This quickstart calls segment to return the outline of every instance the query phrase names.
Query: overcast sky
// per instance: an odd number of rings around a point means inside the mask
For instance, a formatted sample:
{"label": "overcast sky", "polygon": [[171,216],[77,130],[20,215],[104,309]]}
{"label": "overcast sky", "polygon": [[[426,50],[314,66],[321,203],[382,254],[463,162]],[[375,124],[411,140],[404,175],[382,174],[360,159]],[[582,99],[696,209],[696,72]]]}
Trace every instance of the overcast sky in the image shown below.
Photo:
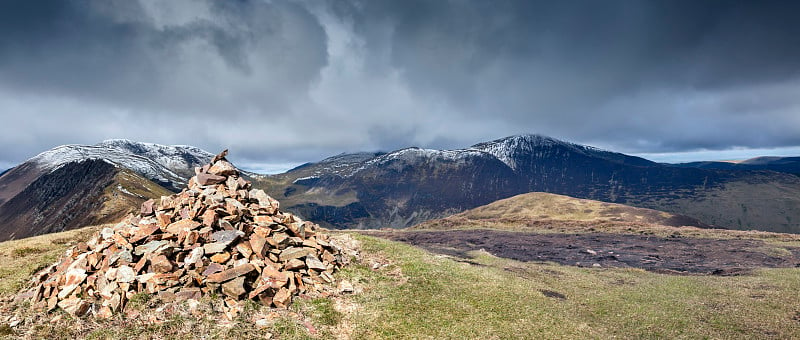
{"label": "overcast sky", "polygon": [[122,0],[116,1],[0,0],[0,167],[10,166],[59,144],[93,144],[113,137],[165,144],[191,144],[215,152],[223,148],[231,148],[231,159],[253,169],[272,169],[315,160],[343,152],[396,149],[404,147],[457,148],[518,133],[537,133],[627,153],[644,154],[657,160],[727,159],[766,154],[800,154],[800,1],[448,1],[444,0],[350,1],[230,1]]}

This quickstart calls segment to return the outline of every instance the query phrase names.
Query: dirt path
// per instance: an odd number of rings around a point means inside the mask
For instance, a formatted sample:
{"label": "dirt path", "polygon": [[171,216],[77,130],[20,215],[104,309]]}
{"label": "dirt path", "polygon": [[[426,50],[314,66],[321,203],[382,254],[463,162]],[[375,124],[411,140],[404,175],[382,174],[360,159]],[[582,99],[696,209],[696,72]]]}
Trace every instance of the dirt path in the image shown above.
{"label": "dirt path", "polygon": [[752,268],[767,267],[800,267],[800,248],[779,248],[759,240],[715,239],[673,237],[668,238],[640,235],[592,233],[586,234],[547,234],[512,232],[488,230],[457,230],[453,231],[393,231],[363,232],[366,234],[409,243],[433,252],[468,258],[467,252],[482,249],[496,256],[522,261],[541,261],[554,262],[565,265],[615,267],[634,267],[656,272],[687,274],[735,275],[749,272]]}

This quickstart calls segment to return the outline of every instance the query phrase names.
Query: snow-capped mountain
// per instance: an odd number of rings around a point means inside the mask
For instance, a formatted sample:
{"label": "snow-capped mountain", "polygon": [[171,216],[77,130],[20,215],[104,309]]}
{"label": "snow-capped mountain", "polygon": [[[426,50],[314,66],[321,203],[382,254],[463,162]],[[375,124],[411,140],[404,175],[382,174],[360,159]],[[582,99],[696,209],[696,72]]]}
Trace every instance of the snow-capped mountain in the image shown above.
{"label": "snow-capped mountain", "polygon": [[[800,232],[800,204],[800,178],[788,175],[685,168],[656,163],[642,158],[563,141],[540,135],[517,135],[477,144],[463,149],[441,150],[406,148],[387,153],[366,153],[337,155],[319,162],[306,164],[285,173],[261,178],[259,184],[282,202],[287,209],[307,218],[339,228],[407,227],[431,218],[436,218],[522,193],[540,191],[669,211],[698,218],[707,223],[733,228],[759,228],[765,230]],[[794,208],[755,214],[741,208],[748,205],[761,207],[759,202],[772,199],[785,201]],[[781,187],[783,191],[799,193],[795,196],[762,190],[759,199],[741,188],[760,184]],[[725,202],[738,209],[719,206],[719,197],[726,197]]]}
{"label": "snow-capped mountain", "polygon": [[576,144],[536,134],[517,135],[473,145],[470,149],[483,151],[493,155],[502,161],[515,171],[523,170],[520,161],[524,159],[540,159],[578,154],[588,157],[603,159],[614,162],[643,166],[651,166],[656,164],[645,159],[583,145]]}
{"label": "snow-capped mountain", "polygon": [[69,229],[94,224],[111,222],[137,208],[140,203],[149,198],[168,194],[169,190],[179,190],[193,173],[193,168],[209,162],[213,155],[198,148],[187,146],[170,146],[121,140],[109,140],[93,145],[63,145],[41,153],[0,175],[0,240],[30,236]]}
{"label": "snow-capped mountain", "polygon": [[181,145],[162,145],[150,143],[144,143],[121,139],[112,139],[93,145],[62,145],[41,153],[29,160],[43,171],[48,172],[72,162],[94,159],[104,160],[121,167],[131,170],[172,190],[179,190],[193,173],[193,168],[209,162],[214,155],[196,147]]}

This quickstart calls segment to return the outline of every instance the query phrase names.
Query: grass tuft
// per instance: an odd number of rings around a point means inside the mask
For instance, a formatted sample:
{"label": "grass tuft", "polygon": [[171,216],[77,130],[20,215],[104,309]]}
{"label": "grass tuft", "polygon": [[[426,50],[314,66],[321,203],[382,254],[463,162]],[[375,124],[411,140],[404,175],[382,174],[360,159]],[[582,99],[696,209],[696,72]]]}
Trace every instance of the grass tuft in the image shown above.
{"label": "grass tuft", "polygon": [[12,256],[17,257],[25,257],[29,255],[41,253],[46,251],[47,250],[35,247],[19,247],[21,248],[16,248],[12,250]]}

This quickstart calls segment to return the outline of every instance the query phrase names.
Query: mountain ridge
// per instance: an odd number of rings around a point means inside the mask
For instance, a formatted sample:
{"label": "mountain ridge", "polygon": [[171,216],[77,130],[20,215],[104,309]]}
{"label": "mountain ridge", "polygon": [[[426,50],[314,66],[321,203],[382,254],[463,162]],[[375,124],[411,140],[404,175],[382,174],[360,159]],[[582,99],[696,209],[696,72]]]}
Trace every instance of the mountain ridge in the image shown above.
{"label": "mountain ridge", "polygon": [[691,162],[674,164],[674,166],[685,167],[690,167],[708,169],[735,170],[749,171],[758,170],[767,170],[792,174],[800,176],[800,157],[761,156],[737,162],[707,161]]}
{"label": "mountain ridge", "polygon": [[[210,160],[213,155],[198,148],[187,146],[169,146],[116,139],[104,141],[94,145],[62,145],[40,153],[0,175],[0,240],[23,237],[76,228],[89,224],[98,224],[132,211],[144,200],[166,194],[178,187],[193,174],[193,167]],[[102,214],[91,214],[99,210]]]}
{"label": "mountain ridge", "polygon": [[[281,174],[271,175],[251,175],[255,186],[280,199],[289,211],[332,228],[403,228],[527,192],[546,192],[665,211],[697,218],[706,224],[738,229],[754,229],[800,233],[800,177],[771,171],[708,169],[656,163],[642,158],[568,142],[537,134],[524,134],[501,138],[459,149],[439,150],[410,147],[388,152],[344,153],[301,165]],[[167,146],[116,139],[105,141],[91,146],[65,145],[43,152],[0,176],[0,207],[42,175],[76,161],[104,159],[119,170],[128,169],[141,177],[140,182],[155,180],[154,184],[172,189],[192,173],[193,166],[212,154],[191,146]]]}
{"label": "mountain ridge", "polygon": [[[762,230],[800,232],[800,180],[795,176],[765,171],[735,171],[676,166],[656,163],[642,158],[571,143],[540,135],[515,135],[454,150],[406,148],[384,153],[366,153],[337,155],[316,163],[308,163],[282,174],[264,176],[256,183],[273,195],[278,195],[289,209],[307,218],[316,220],[330,227],[353,228],[405,227],[523,193],[539,191],[668,211],[696,218],[707,224],[739,229],[757,228]],[[764,194],[759,198],[786,203],[784,207],[757,212],[741,210],[749,206],[765,207],[739,192],[745,187],[754,188],[759,185]],[[725,197],[733,197],[728,204]]]}
{"label": "mountain ridge", "polygon": [[128,168],[150,179],[176,190],[193,174],[192,168],[210,160],[214,154],[192,146],[182,145],[163,145],[152,143],[137,142],[125,139],[109,139],[93,145],[87,145],[71,144],[58,146],[37,155],[26,161],[35,163],[46,171],[50,171],[72,161],[80,161],[88,159],[104,159]]}

